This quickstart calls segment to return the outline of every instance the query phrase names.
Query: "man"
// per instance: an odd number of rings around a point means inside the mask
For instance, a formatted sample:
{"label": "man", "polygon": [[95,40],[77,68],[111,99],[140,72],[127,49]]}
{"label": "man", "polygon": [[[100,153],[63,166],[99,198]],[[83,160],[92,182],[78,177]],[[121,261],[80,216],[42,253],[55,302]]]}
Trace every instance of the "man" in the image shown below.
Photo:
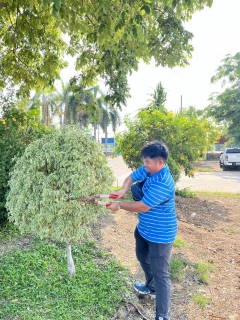
{"label": "man", "polygon": [[168,149],[162,142],[155,141],[146,145],[141,151],[141,155],[145,164],[139,168],[126,178],[120,191],[114,193],[118,195],[118,199],[122,199],[130,187],[131,188],[135,202],[113,202],[108,208],[114,211],[122,209],[132,212],[137,212],[139,221],[134,233],[136,241],[136,254],[138,259],[145,274],[146,283],[135,283],[134,288],[138,293],[148,295],[156,299],[156,320],[170,320],[169,310],[170,306],[171,282],[168,270],[172,247],[177,231],[177,221],[175,209],[175,188],[174,181],[168,167],[165,163],[168,157]]}

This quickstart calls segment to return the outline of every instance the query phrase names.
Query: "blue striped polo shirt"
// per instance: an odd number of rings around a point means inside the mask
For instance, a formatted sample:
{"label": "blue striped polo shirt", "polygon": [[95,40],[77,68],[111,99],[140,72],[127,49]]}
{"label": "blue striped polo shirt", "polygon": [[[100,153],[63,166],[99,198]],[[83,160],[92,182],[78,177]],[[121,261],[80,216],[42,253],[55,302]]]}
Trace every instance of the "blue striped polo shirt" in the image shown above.
{"label": "blue striped polo shirt", "polygon": [[[137,227],[141,236],[149,241],[159,243],[172,243],[175,239],[177,232],[177,219],[175,209],[175,184],[167,165],[157,173],[151,175],[146,170],[144,165],[131,173],[131,178],[135,181],[143,181],[146,179],[142,189],[144,195],[141,201],[152,209],[146,212],[139,212],[138,215],[139,222]],[[170,199],[167,203],[160,204]]]}

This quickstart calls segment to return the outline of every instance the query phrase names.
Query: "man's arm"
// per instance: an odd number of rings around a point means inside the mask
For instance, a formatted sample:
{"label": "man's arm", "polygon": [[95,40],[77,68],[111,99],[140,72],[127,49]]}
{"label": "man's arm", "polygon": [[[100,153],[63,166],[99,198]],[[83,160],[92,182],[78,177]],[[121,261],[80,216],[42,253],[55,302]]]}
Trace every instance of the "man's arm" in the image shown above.
{"label": "man's arm", "polygon": [[131,177],[132,176],[128,176],[124,181],[122,187],[122,189],[118,191],[114,191],[110,193],[118,195],[118,199],[122,199],[128,190],[132,185],[134,181],[133,180]]}
{"label": "man's arm", "polygon": [[[116,211],[119,209],[123,209],[130,212],[134,212],[137,213],[142,212],[146,212],[150,210],[152,208],[146,205],[141,201],[136,201],[134,202],[112,202],[111,205],[106,209],[112,209],[110,210]],[[119,206],[120,203],[120,208]]]}

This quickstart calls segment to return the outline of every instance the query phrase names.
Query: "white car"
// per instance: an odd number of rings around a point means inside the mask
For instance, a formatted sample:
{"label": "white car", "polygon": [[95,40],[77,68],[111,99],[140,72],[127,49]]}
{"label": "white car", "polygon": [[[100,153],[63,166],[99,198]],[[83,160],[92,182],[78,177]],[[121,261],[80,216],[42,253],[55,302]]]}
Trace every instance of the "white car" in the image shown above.
{"label": "white car", "polygon": [[240,148],[226,148],[223,153],[222,152],[220,158],[219,162],[220,166],[223,170],[224,171],[228,170],[228,168],[239,167],[240,169]]}

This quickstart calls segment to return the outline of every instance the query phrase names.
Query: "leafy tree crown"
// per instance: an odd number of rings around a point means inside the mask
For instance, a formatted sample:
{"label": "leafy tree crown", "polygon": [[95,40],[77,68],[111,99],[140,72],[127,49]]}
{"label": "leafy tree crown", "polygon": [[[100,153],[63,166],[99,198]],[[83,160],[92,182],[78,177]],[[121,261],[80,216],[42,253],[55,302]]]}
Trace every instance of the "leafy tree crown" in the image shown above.
{"label": "leafy tree crown", "polygon": [[160,110],[152,108],[149,110],[142,110],[138,115],[136,119],[132,120],[127,117],[125,119],[125,124],[126,128],[125,132],[119,133],[116,136],[117,146],[115,151],[120,152],[129,168],[134,169],[142,165],[141,150],[149,141],[160,140],[168,146],[170,153],[167,162],[174,179],[176,183],[180,176],[180,168],[184,168],[186,175],[192,176],[194,172],[192,162],[198,160],[206,151],[219,137],[219,132],[212,124],[205,119],[198,119],[195,115],[188,116],[183,113],[175,114],[166,110]]}

